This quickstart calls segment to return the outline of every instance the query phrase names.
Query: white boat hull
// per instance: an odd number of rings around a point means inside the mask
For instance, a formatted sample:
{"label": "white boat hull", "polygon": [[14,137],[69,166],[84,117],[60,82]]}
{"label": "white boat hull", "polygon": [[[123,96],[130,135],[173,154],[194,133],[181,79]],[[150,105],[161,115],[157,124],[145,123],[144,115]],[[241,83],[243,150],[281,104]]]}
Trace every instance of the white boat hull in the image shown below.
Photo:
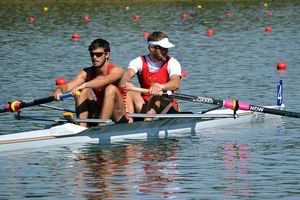
{"label": "white boat hull", "polygon": [[[194,134],[204,129],[236,125],[238,124],[262,122],[272,120],[281,120],[280,116],[261,113],[255,113],[248,111],[237,111],[239,116],[235,119],[231,118],[209,119],[196,119],[191,118],[167,119],[157,120],[150,122],[138,122],[131,124],[119,124],[111,126],[86,128],[84,127],[69,123],[53,127],[49,129],[10,134],[0,136],[0,152],[7,151],[12,151],[24,149],[40,148],[44,147],[57,145],[62,146],[66,146],[78,143],[111,143],[122,142],[130,140],[135,140],[153,138],[159,138],[183,136]],[[217,110],[208,112],[208,114],[232,114],[232,110],[225,109],[223,110]]]}

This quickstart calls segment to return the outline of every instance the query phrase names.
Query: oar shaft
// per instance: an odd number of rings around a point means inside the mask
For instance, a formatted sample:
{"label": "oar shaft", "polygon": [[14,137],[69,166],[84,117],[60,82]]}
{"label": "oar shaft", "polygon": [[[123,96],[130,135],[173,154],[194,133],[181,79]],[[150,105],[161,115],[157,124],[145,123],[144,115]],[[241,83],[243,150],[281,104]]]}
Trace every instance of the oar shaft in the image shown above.
{"label": "oar shaft", "polygon": [[250,109],[250,111],[259,112],[271,114],[279,115],[283,116],[296,118],[300,118],[300,113],[289,111],[282,110],[278,109],[274,109],[263,107],[258,106],[250,105],[249,111]]}
{"label": "oar shaft", "polygon": [[[42,104],[51,102],[56,100],[55,99],[54,96],[48,96],[50,97],[46,97],[25,102],[23,101],[15,101],[11,103],[6,104],[4,108],[2,109],[0,109],[0,113],[11,111],[17,111],[23,108],[24,108],[28,107]],[[60,99],[62,100],[64,99],[72,96],[71,93],[60,94]]]}
{"label": "oar shaft", "polygon": [[[167,93],[160,94],[167,97],[173,97],[182,100],[199,103],[212,104],[222,106],[226,108],[232,109],[235,110],[241,110],[257,112],[265,113],[283,116],[296,118],[300,118],[300,113],[288,111],[277,109],[269,108],[253,105],[248,104],[243,102],[239,102],[235,100],[220,100],[211,98],[203,97],[196,96],[178,93],[170,93],[170,95],[167,91]],[[149,92],[149,90],[148,89],[132,87],[126,89],[139,92]]]}

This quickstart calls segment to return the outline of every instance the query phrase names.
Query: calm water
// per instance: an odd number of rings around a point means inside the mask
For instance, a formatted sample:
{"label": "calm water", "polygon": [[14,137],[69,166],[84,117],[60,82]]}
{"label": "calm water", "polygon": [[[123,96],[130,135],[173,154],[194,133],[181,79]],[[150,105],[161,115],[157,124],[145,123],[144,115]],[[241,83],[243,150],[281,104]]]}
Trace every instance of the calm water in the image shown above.
{"label": "calm water", "polygon": [[[109,3],[103,1],[16,1],[1,0],[0,5],[0,44],[1,69],[0,84],[0,106],[15,99],[27,100],[48,96],[55,86],[55,78],[63,76],[70,80],[80,69],[91,65],[87,48],[91,41],[100,36],[110,41],[112,52],[111,61],[126,67],[130,60],[141,54],[147,53],[147,47],[142,32],[160,30],[166,33],[177,46],[170,50],[170,54],[179,60],[188,76],[182,83],[181,92],[224,99],[235,98],[257,105],[275,105],[277,79],[282,78],[284,82],[284,102],[288,110],[300,112],[299,102],[300,28],[300,2],[296,0],[265,1],[269,6],[264,8],[263,1],[224,1],[212,2],[184,1],[138,2],[134,1]],[[299,155],[300,151],[300,120],[284,117],[281,123],[266,123],[207,130],[190,137],[133,142],[115,145],[88,145],[77,147],[56,147],[16,153],[4,153],[0,155],[0,199],[194,199],[298,199],[300,195]],[[0,134],[10,133],[43,128],[47,123],[14,120],[12,113],[0,114]],[[23,115],[45,115],[58,116],[60,112],[38,107],[25,109]],[[211,107],[203,105],[181,102],[181,107],[187,110],[199,110]],[[275,69],[278,61],[286,61],[288,70],[280,73]],[[64,102],[51,104],[67,108],[73,108],[73,100],[65,100]],[[79,41],[73,41],[71,37],[75,31],[80,35]],[[209,37],[206,33],[208,28],[215,29],[215,35]],[[28,23],[28,17],[36,17],[36,23]],[[83,20],[84,15],[89,15],[89,22],[85,24]],[[187,20],[180,19],[183,13],[189,14]],[[269,25],[273,32],[267,33],[264,29]],[[138,22],[133,19],[134,15],[140,15]],[[268,17],[268,11],[273,11],[273,17]],[[227,11],[231,12],[231,17],[224,16]],[[130,5],[130,11],[125,10],[125,5]],[[199,4],[203,5],[203,9],[196,9]],[[45,6],[49,8],[48,12],[42,11]]]}

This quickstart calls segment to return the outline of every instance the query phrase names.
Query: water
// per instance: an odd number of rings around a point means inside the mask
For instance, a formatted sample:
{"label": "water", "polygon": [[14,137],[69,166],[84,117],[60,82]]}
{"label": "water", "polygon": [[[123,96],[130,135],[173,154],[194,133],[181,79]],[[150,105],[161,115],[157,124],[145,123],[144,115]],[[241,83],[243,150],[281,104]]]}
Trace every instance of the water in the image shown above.
{"label": "water", "polygon": [[[48,96],[55,87],[55,78],[63,76],[69,80],[81,69],[90,65],[90,60],[87,48],[91,41],[100,36],[110,41],[112,52],[111,61],[125,67],[132,58],[148,52],[142,32],[160,30],[168,34],[176,47],[170,50],[170,54],[178,59],[189,76],[182,81],[181,92],[185,93],[222,99],[232,98],[258,105],[271,105],[276,103],[276,81],[281,78],[284,82],[284,103],[288,109],[300,113],[299,100],[299,71],[300,35],[299,31],[300,17],[300,5],[298,0],[265,1],[270,5],[266,9],[261,1],[212,1],[207,2],[185,1],[154,1],[150,3],[130,1],[130,11],[124,9],[128,2],[90,1],[0,1],[1,30],[0,35],[1,78],[0,76],[1,105],[16,99],[28,100]],[[15,153],[0,154],[0,199],[196,199],[298,199],[300,195],[299,150],[299,120],[285,117],[281,123],[256,124],[207,130],[193,136],[145,141],[134,141],[122,144],[101,146],[91,145],[64,147],[55,147]],[[14,120],[11,113],[0,114],[0,134],[10,133],[43,128],[47,123]],[[24,115],[46,115],[57,116],[59,112],[38,107],[24,109]],[[184,110],[201,110],[211,106],[180,102]],[[278,61],[286,61],[288,70],[280,73],[275,69]],[[73,101],[69,99],[61,103],[51,104],[67,108],[73,108]],[[208,37],[206,32],[209,27],[215,29],[215,35]],[[71,39],[73,32],[77,32],[81,36],[77,42]],[[84,24],[83,15],[89,15],[90,21]],[[36,23],[32,24],[27,21],[32,16],[36,18]],[[179,17],[183,13],[187,13],[188,17],[185,21]],[[267,25],[271,26],[272,32],[268,33],[264,30]],[[228,10],[233,14],[230,18],[224,16]],[[132,18],[137,14],[141,16],[138,22]],[[273,17],[266,17],[269,11],[273,11]],[[44,6],[50,7],[48,12],[43,11]],[[202,5],[203,9],[197,9],[198,4]]]}

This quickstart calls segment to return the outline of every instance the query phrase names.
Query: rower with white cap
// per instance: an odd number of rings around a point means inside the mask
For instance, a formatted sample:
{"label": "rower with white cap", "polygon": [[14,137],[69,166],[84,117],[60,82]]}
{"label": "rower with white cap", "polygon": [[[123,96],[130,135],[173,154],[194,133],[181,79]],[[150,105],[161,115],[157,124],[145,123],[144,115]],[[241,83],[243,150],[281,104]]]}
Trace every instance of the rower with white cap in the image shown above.
{"label": "rower with white cap", "polygon": [[[127,91],[126,100],[126,111],[129,113],[146,113],[150,114],[175,112],[179,110],[178,105],[176,100],[171,100],[157,95],[163,91],[174,91],[179,89],[181,80],[181,65],[176,59],[168,55],[169,48],[176,46],[169,41],[168,37],[164,33],[156,31],[151,34],[147,39],[149,54],[140,56],[130,61],[128,68],[123,75],[121,83],[123,86],[127,83],[137,74],[140,85],[143,88],[149,89],[149,94],[142,94],[135,92]],[[129,122],[134,121],[129,118]],[[147,118],[146,120],[151,120]]]}

